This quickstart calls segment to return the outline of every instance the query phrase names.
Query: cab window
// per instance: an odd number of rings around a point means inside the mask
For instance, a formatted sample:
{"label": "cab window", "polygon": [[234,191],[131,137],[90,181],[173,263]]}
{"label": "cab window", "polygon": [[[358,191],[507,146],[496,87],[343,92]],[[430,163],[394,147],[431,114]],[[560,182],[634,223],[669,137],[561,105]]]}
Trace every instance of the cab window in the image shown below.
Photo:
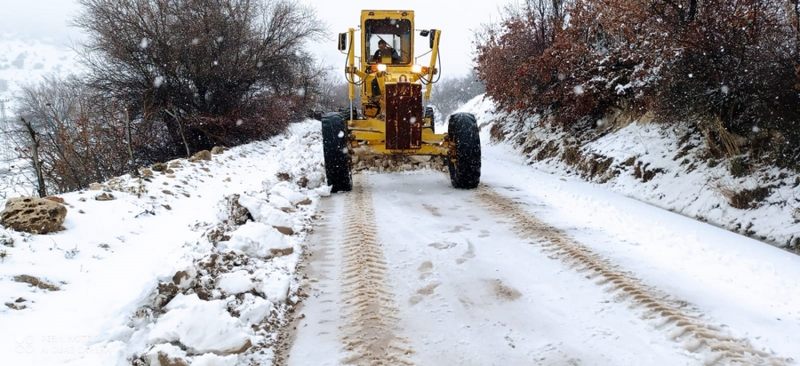
{"label": "cab window", "polygon": [[[410,64],[412,58],[411,49],[411,22],[407,19],[370,19],[365,21],[366,50],[368,63]],[[386,45],[383,49],[379,45],[385,41]]]}

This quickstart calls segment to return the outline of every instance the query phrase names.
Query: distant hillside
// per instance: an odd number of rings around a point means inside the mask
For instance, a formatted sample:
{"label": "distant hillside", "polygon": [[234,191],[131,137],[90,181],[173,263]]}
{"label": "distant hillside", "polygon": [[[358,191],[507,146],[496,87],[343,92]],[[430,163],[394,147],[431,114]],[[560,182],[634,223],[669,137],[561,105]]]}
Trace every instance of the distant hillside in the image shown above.
{"label": "distant hillside", "polygon": [[66,44],[58,44],[42,40],[26,40],[11,34],[0,34],[0,100],[6,101],[7,112],[13,110],[13,100],[23,86],[29,83],[34,83],[48,75],[66,75],[80,72],[81,68],[78,63],[76,53]]}

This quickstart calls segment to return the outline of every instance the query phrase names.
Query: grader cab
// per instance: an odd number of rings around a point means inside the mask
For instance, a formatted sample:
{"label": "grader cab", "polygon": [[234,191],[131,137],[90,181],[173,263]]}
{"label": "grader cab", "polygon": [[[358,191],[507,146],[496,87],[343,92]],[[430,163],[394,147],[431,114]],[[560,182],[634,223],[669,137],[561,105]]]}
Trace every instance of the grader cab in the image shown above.
{"label": "grader cab", "polygon": [[[475,117],[467,113],[457,113],[450,116],[448,122],[448,133],[435,134],[433,109],[426,106],[431,94],[432,86],[439,78],[439,46],[441,31],[436,29],[416,30],[414,22],[414,12],[406,10],[363,10],[358,31],[352,28],[338,36],[338,49],[347,55],[345,74],[349,87],[350,108],[347,112],[327,113],[322,118],[323,148],[327,180],[333,192],[350,191],[352,187],[351,168],[351,155],[422,155],[442,157],[446,160],[453,187],[469,189],[477,187],[480,178],[481,158],[479,135]],[[420,65],[417,60],[429,56],[428,65]],[[419,55],[414,54],[415,48],[427,50]],[[357,88],[360,97],[356,103]]]}

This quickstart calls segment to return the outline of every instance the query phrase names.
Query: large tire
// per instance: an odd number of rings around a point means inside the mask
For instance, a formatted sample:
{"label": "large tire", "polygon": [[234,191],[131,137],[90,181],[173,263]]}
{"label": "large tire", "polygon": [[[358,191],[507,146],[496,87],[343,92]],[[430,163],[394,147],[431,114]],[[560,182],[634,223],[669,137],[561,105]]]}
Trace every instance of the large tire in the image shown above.
{"label": "large tire", "polygon": [[345,126],[345,119],[341,113],[328,113],[322,117],[322,127],[323,149],[325,164],[325,168],[328,185],[332,186],[331,192],[350,191],[352,188],[352,181],[350,165],[350,158],[347,152],[347,132]]}
{"label": "large tire", "polygon": [[450,116],[448,123],[448,133],[450,141],[452,141],[454,150],[448,158],[448,166],[453,187],[461,189],[473,189],[477,187],[480,181],[481,159],[481,147],[478,127],[474,115],[467,113],[457,113]]}

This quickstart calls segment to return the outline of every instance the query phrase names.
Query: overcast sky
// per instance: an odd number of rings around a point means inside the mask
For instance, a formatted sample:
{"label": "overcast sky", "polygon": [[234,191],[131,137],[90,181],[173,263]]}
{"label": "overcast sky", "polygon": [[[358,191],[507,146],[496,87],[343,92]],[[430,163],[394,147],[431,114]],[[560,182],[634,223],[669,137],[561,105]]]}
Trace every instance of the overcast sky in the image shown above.
{"label": "overcast sky", "polygon": [[[440,2],[433,0],[349,0],[345,1],[323,0],[301,0],[316,9],[318,17],[326,23],[328,31],[327,39],[311,45],[313,51],[321,61],[337,70],[342,69],[344,64],[344,56],[336,50],[336,33],[345,32],[348,27],[358,27],[361,9],[391,9],[415,11],[417,28],[432,28],[443,29],[441,47],[444,77],[461,76],[466,75],[471,67],[473,55],[473,31],[480,29],[481,24],[497,20],[501,9],[505,4],[515,0],[491,0],[460,2]],[[71,20],[80,10],[75,0],[0,0],[0,33],[13,33],[27,38],[46,39],[68,46],[79,40],[82,36],[78,30],[70,26]]]}

